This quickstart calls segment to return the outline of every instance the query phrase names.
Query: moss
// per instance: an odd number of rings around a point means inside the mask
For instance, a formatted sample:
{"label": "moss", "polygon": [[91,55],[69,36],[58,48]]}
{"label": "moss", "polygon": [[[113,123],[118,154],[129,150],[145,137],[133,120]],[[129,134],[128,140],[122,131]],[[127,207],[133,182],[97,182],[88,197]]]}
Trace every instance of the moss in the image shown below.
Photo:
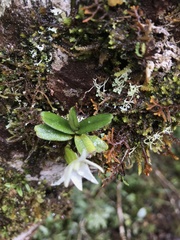
{"label": "moss", "polygon": [[56,212],[62,215],[67,211],[67,203],[64,204],[66,197],[63,197],[63,192],[61,196],[62,198],[61,203],[66,205],[66,208],[57,209],[51,201],[54,201],[52,195],[47,201],[47,187],[44,183],[38,184],[33,184],[33,182],[28,182],[26,179],[24,174],[20,173],[13,169],[5,169],[1,167],[0,170],[0,177],[1,181],[0,188],[1,210],[0,209],[1,217],[1,235],[0,233],[1,238],[5,238],[9,239],[16,234],[26,228],[29,223],[42,221],[50,212]]}
{"label": "moss", "polygon": [[[82,22],[86,24],[85,28],[79,32],[69,31],[76,40],[76,44],[82,46],[80,50],[83,55],[85,50],[91,50],[94,43],[95,54],[91,52],[92,56],[98,58],[99,52],[99,67],[102,67],[109,77],[107,85],[107,79],[103,82],[97,78],[94,84],[97,98],[93,98],[93,102],[96,112],[101,111],[110,111],[116,116],[114,124],[115,129],[112,137],[107,135],[106,140],[112,147],[105,156],[108,168],[115,176],[116,174],[114,161],[123,165],[122,159],[128,162],[130,156],[126,155],[126,151],[130,152],[135,148],[141,149],[141,159],[144,159],[144,171],[148,175],[151,167],[146,163],[150,162],[148,150],[152,150],[160,153],[170,148],[163,139],[163,135],[168,135],[172,142],[172,132],[175,126],[179,125],[179,109],[178,105],[179,85],[178,81],[179,77],[178,62],[178,54],[176,42],[170,40],[172,29],[167,29],[165,15],[161,14],[161,21],[159,25],[154,25],[138,5],[134,6],[124,5],[116,8],[116,12],[113,12],[111,8],[104,14],[106,9],[102,9],[102,5],[96,6],[94,4],[83,7],[84,13]],[[95,29],[96,35],[92,41],[90,26]],[[131,96],[132,87],[138,89],[137,93]],[[81,33],[85,34],[86,30],[86,40],[79,37]],[[153,148],[146,145],[148,140],[153,143]],[[130,73],[123,75],[128,68]],[[170,127],[171,131],[167,133],[166,129]],[[159,40],[159,34],[161,34],[161,43]],[[105,55],[101,60],[103,51]],[[103,11],[95,11],[99,8]],[[86,13],[91,16],[87,18]],[[153,54],[157,51],[160,54]],[[171,10],[173,15],[175,10]],[[75,23],[81,25],[79,21]],[[160,6],[157,6],[157,12]],[[163,49],[160,50],[160,44]],[[135,156],[138,153],[134,151]],[[110,165],[110,156],[112,163]],[[116,143],[118,147],[114,147]],[[175,4],[172,9],[175,9]],[[169,60],[169,65],[166,64]],[[99,45],[96,44],[100,41]]]}
{"label": "moss", "polygon": [[[76,105],[80,115],[89,115],[100,112],[110,112],[115,116],[110,128],[98,133],[102,133],[109,146],[109,150],[103,156],[99,156],[105,169],[111,173],[108,182],[119,175],[124,175],[126,170],[136,162],[139,174],[143,171],[147,176],[151,172],[153,164],[150,158],[150,151],[167,154],[171,154],[171,145],[174,140],[172,133],[179,123],[179,73],[177,13],[179,8],[177,1],[168,2],[168,6],[163,0],[155,4],[145,1],[129,1],[111,8],[106,1],[86,2],[82,1],[81,5],[73,11],[70,17],[59,20],[51,11],[51,6],[44,8],[34,5],[32,9],[18,9],[14,6],[6,11],[5,15],[1,19],[3,28],[7,30],[0,37],[0,124],[5,123],[7,129],[6,134],[1,136],[0,140],[9,150],[23,145],[25,170],[27,174],[40,173],[40,160],[42,164],[49,160],[54,161],[62,155],[63,143],[45,143],[35,137],[34,126],[40,123],[39,113],[44,110],[66,115],[72,105]],[[1,194],[2,204],[1,212],[3,219],[2,227],[4,236],[10,237],[25,227],[28,223],[40,220],[50,211],[58,212],[58,193],[53,189],[43,184],[36,186],[26,181],[25,174],[19,174],[16,170],[8,169],[7,164],[1,163]],[[52,69],[53,54],[56,50],[66,54],[69,58],[68,63],[60,69]],[[64,199],[62,206],[69,206]],[[7,155],[5,161],[9,161]],[[25,207],[29,204],[30,208]]]}
{"label": "moss", "polygon": [[[75,17],[71,16],[67,24],[59,24],[57,19],[51,13],[48,8],[40,12],[36,7],[28,13],[27,21],[24,23],[31,27],[27,30],[22,21],[22,13],[17,10],[12,14],[8,15],[10,23],[15,18],[21,28],[15,29],[16,39],[15,50],[10,50],[2,49],[1,54],[1,64],[4,69],[1,73],[1,95],[4,100],[8,113],[5,117],[8,123],[7,127],[12,136],[9,140],[14,141],[19,140],[21,137],[26,145],[32,147],[35,141],[34,138],[33,126],[37,123],[38,114],[42,109],[56,111],[63,99],[58,97],[59,92],[55,89],[57,85],[47,83],[52,61],[52,50],[55,45],[61,44],[61,48],[77,61],[96,59],[98,62],[98,67],[105,76],[102,80],[101,74],[97,78],[95,87],[100,86],[109,79],[107,85],[107,89],[102,93],[99,111],[109,111],[116,115],[118,125],[116,131],[128,135],[131,133],[128,141],[132,147],[135,140],[139,143],[140,139],[144,141],[148,136],[164,129],[170,125],[174,128],[179,122],[178,108],[179,82],[178,84],[179,71],[177,63],[173,63],[172,60],[177,62],[176,51],[172,52],[172,46],[176,49],[176,43],[170,41],[171,29],[166,28],[166,19],[165,15],[161,15],[161,22],[159,26],[155,26],[146,16],[146,15],[138,5],[134,6],[131,1],[115,8],[112,8],[101,2],[87,6],[79,6],[79,9]],[[159,38],[158,31],[162,36],[162,43],[168,59],[172,65],[171,71],[167,71],[168,66],[165,66],[163,61],[159,59],[165,57],[163,52],[154,55],[154,51],[159,47]],[[68,96],[74,97],[74,91],[64,89],[64,93],[63,98]],[[128,95],[133,91],[131,87],[138,89],[137,93],[133,95]],[[55,96],[60,102],[52,97],[51,91],[55,92]],[[97,92],[95,98],[92,94],[92,97],[99,102],[97,96],[101,93]],[[66,99],[64,106],[68,107],[69,102]],[[7,15],[5,15],[3,21],[6,22]],[[176,15],[176,11],[172,10],[172,14]],[[77,97],[77,103],[81,101]],[[128,74],[124,74],[128,69]],[[17,88],[13,87],[15,83]],[[101,91],[99,87],[97,91]],[[37,23],[34,22],[38,19]]]}

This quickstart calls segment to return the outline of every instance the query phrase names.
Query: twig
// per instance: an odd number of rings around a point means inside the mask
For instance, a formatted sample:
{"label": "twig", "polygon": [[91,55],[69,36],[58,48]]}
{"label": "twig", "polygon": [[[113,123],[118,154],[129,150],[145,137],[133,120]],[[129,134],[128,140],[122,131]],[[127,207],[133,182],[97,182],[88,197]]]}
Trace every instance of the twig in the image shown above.
{"label": "twig", "polygon": [[35,224],[31,226],[28,230],[21,233],[21,234],[11,240],[30,240],[33,234],[37,229],[39,227],[40,223],[36,224]]}
{"label": "twig", "polygon": [[155,171],[156,176],[157,176],[164,187],[168,187],[171,191],[175,193],[178,198],[180,199],[180,191],[179,193],[178,189],[175,188],[173,184],[169,181],[167,180],[169,179],[165,178],[163,174],[157,169]]}
{"label": "twig", "polygon": [[126,237],[124,223],[124,216],[122,206],[121,190],[121,183],[119,180],[119,183],[117,185],[117,191],[116,189],[117,195],[117,213],[119,221],[119,230],[120,240],[126,240]]}
{"label": "twig", "polygon": [[168,180],[160,171],[156,169],[155,171],[155,175],[159,178],[158,179],[164,188],[169,188],[171,191],[172,192],[176,195],[176,199],[173,194],[168,192],[167,190],[166,192],[168,197],[175,211],[175,213],[179,215],[180,214],[179,205],[178,207],[178,202],[180,198],[180,193],[176,187],[174,187],[174,185],[169,181]]}

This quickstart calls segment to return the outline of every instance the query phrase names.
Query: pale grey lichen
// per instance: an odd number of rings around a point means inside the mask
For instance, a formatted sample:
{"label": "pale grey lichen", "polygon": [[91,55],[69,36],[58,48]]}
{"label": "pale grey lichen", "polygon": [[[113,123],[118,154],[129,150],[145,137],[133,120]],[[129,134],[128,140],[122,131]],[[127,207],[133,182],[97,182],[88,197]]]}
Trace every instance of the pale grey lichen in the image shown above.
{"label": "pale grey lichen", "polygon": [[125,99],[122,106],[120,106],[121,113],[122,112],[126,112],[130,109],[132,108],[132,104],[135,102],[131,99],[133,98],[129,99],[131,100]]}
{"label": "pale grey lichen", "polygon": [[164,130],[160,132],[156,132],[155,134],[148,136],[144,139],[144,143],[149,146],[150,150],[154,151],[152,152],[157,152],[162,150],[162,146],[164,146],[163,138],[164,134],[168,135],[172,133],[173,132],[171,128],[171,126],[169,126],[164,129]]}
{"label": "pale grey lichen", "polygon": [[120,94],[118,95],[120,95],[125,85],[125,83],[128,79],[129,78],[129,74],[132,72],[130,68],[128,67],[130,66],[127,67],[120,71],[116,73],[115,72],[116,79],[115,77],[113,84],[112,82],[113,92]]}
{"label": "pale grey lichen", "polygon": [[133,97],[139,93],[139,87],[140,89],[141,85],[132,85],[131,83],[129,84],[130,88],[129,87],[128,91],[127,95],[130,97]]}
{"label": "pale grey lichen", "polygon": [[[130,109],[132,108],[132,104],[134,104],[134,98],[138,98],[139,88],[142,86],[140,85],[132,85],[131,83],[129,84],[130,88],[128,90],[127,97],[124,101],[122,105],[120,107],[121,112],[126,112]],[[131,98],[128,98],[129,97]]]}
{"label": "pale grey lichen", "polygon": [[164,72],[169,72],[171,68],[175,63],[174,64],[174,60],[179,61],[180,59],[180,49],[172,36],[165,27],[157,27],[153,26],[153,30],[158,33],[164,34],[163,38],[161,40],[156,42],[155,46],[156,48],[156,52],[153,57],[154,59],[155,68],[158,69],[162,68]]}
{"label": "pale grey lichen", "polygon": [[97,79],[93,79],[93,83],[95,88],[96,88],[96,97],[98,97],[102,100],[105,98],[106,94],[106,87],[105,87],[108,80],[109,79],[106,80],[102,83],[97,83]]}

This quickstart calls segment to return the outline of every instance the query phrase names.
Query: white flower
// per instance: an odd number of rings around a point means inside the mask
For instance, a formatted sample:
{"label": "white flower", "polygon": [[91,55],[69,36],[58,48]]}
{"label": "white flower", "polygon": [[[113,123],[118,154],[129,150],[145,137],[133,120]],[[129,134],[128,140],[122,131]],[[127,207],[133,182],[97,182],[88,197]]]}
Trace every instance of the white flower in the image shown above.
{"label": "white flower", "polygon": [[62,13],[62,9],[58,8],[55,8],[54,6],[54,8],[50,10],[55,16],[56,16]]}
{"label": "white flower", "polygon": [[98,169],[102,172],[104,172],[104,171],[100,166],[93,162],[86,159],[87,155],[86,151],[84,150],[83,149],[82,155],[75,160],[70,163],[65,169],[62,177],[57,181],[52,184],[52,186],[59,185],[64,182],[64,186],[67,187],[69,186],[70,181],[72,181],[77,188],[82,191],[82,178],[84,178],[95,184],[98,184],[98,182],[94,176],[92,174],[90,169],[88,165],[90,165]]}

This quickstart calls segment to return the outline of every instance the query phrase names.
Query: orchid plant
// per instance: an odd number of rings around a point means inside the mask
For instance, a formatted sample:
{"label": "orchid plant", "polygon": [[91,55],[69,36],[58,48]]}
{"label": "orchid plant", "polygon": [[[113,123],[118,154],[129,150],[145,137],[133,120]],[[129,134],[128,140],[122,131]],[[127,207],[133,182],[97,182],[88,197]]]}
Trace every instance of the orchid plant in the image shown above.
{"label": "orchid plant", "polygon": [[69,186],[71,180],[77,188],[82,191],[82,178],[84,178],[91,182],[95,184],[98,184],[98,182],[94,176],[92,174],[90,169],[88,165],[89,165],[101,171],[102,172],[104,172],[104,170],[97,164],[87,159],[87,153],[85,149],[83,151],[81,155],[82,156],[79,156],[72,150],[67,146],[65,149],[65,158],[68,165],[65,169],[63,176],[58,180],[51,185],[54,186],[59,185],[64,182],[64,186],[67,187]]}
{"label": "orchid plant", "polygon": [[36,135],[40,138],[45,140],[52,141],[69,141],[74,139],[74,143],[77,150],[78,154],[73,151],[68,144],[65,148],[65,159],[68,165],[65,169],[63,176],[59,180],[51,185],[60,185],[63,181],[66,188],[69,186],[71,180],[79,190],[82,190],[82,178],[85,178],[93,183],[97,184],[98,182],[92,174],[88,165],[92,166],[97,169],[98,169],[103,173],[103,169],[98,165],[89,160],[85,158],[90,157],[94,154],[100,153],[108,149],[108,145],[101,139],[95,135],[89,135],[88,133],[99,129],[107,125],[111,122],[112,118],[112,114],[105,113],[94,116],[89,117],[79,122],[76,111],[74,107],[72,107],[69,112],[67,119],[50,112],[45,111],[41,113],[41,117],[44,123],[35,126]]}

